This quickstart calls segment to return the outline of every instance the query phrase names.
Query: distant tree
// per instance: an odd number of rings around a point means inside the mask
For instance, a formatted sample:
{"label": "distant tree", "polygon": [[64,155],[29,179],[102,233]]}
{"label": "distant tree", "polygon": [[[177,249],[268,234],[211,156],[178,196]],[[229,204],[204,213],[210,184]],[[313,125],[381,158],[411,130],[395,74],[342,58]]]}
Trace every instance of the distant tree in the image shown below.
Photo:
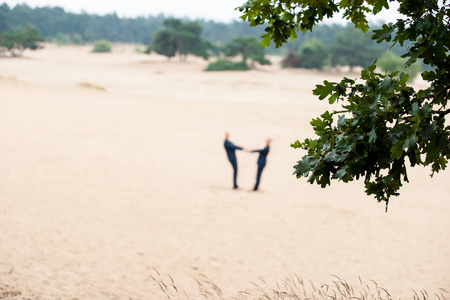
{"label": "distant tree", "polygon": [[24,50],[28,49],[35,50],[43,47],[39,44],[44,41],[44,39],[37,28],[28,25],[23,28],[19,28],[12,32],[6,32],[0,35],[0,47],[2,50],[0,53],[10,52],[11,56],[16,57],[21,56]]}
{"label": "distant tree", "polygon": [[382,53],[384,49],[373,40],[371,39],[371,35],[363,32],[350,26],[348,26],[338,32],[334,41],[331,47],[331,60],[333,66],[349,66],[351,70],[356,66],[360,66],[364,68],[372,64],[374,60],[378,58]]}
{"label": "distant tree", "polygon": [[210,43],[205,40],[201,37],[202,27],[196,22],[184,21],[177,19],[171,18],[164,21],[164,28],[156,33],[149,47],[151,49],[159,54],[164,55],[170,58],[178,55],[181,59],[186,60],[187,55],[191,54],[197,56],[207,59],[209,55],[208,51],[210,47]]}
{"label": "distant tree", "polygon": [[175,40],[174,35],[168,30],[161,30],[156,33],[154,37],[152,42],[147,49],[149,49],[145,52],[150,53],[150,49],[154,51],[159,54],[163,55],[169,58],[174,57],[177,53],[177,44]]}
{"label": "distant tree", "polygon": [[323,42],[316,38],[312,38],[304,43],[298,50],[298,55],[300,63],[299,67],[303,68],[314,69],[322,69],[327,59],[329,54],[329,50]]}
{"label": "distant tree", "polygon": [[98,40],[94,41],[94,47],[92,51],[92,52],[96,53],[100,53],[111,52],[112,48],[112,46],[110,42],[106,40]]}
{"label": "distant tree", "polygon": [[208,51],[211,45],[207,41],[201,38],[202,28],[197,22],[185,22],[174,28],[175,39],[177,43],[179,55],[186,59],[187,55],[190,54],[207,59],[209,56]]}
{"label": "distant tree", "polygon": [[413,80],[421,71],[421,63],[419,62],[412,64],[406,69],[405,64],[407,62],[407,58],[402,58],[396,55],[392,51],[387,51],[377,62],[378,67],[385,72],[392,73],[397,71],[402,72],[409,75],[409,80]]}
{"label": "distant tree", "polygon": [[272,63],[265,57],[265,51],[255,37],[247,37],[241,37],[235,38],[228,44],[224,47],[223,52],[225,56],[230,57],[234,57],[240,55],[242,58],[242,63],[247,65],[249,59],[252,66],[255,61],[263,65],[267,65]]}

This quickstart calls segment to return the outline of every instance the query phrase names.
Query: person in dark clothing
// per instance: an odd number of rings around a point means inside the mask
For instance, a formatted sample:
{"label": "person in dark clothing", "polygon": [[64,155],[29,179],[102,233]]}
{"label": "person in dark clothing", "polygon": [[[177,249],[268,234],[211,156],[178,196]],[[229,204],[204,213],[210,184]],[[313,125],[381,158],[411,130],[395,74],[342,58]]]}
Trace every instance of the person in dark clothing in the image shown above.
{"label": "person in dark clothing", "polygon": [[258,166],[256,179],[256,183],[253,190],[256,191],[257,191],[259,186],[262,172],[266,164],[266,159],[269,152],[270,147],[271,139],[268,139],[266,142],[266,147],[262,149],[258,150],[254,150],[250,152],[257,152],[259,153],[259,157],[257,163]]}
{"label": "person in dark clothing", "polygon": [[238,169],[237,164],[237,160],[235,152],[235,150],[243,150],[243,148],[235,145],[231,142],[229,140],[229,132],[225,133],[225,137],[224,146],[229,160],[232,166],[234,171],[233,174],[233,189],[238,189],[237,180],[237,171]]}

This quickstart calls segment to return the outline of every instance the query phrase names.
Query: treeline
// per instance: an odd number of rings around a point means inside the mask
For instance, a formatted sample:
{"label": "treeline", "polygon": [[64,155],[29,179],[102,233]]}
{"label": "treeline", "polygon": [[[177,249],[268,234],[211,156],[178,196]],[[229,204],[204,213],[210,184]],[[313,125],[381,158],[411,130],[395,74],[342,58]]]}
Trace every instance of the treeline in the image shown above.
{"label": "treeline", "polygon": [[[10,7],[5,3],[0,6],[0,33],[7,31],[11,31],[18,27],[28,24],[36,27],[47,40],[53,41],[78,43],[85,42],[91,42],[101,39],[108,40],[112,42],[120,42],[139,43],[148,45],[158,31],[162,29],[164,21],[169,18],[161,14],[154,16],[131,18],[120,18],[114,13],[101,16],[99,15],[83,13],[79,14],[67,12],[62,8],[58,7],[42,7],[32,8],[25,4],[22,4]],[[212,43],[226,43],[239,36],[260,36],[263,32],[263,28],[255,28],[249,27],[247,22],[239,21],[228,23],[200,20],[195,20],[200,24],[203,30],[202,34],[204,38]]]}
{"label": "treeline", "polygon": [[[92,42],[100,39],[115,42],[123,42],[149,44],[157,32],[163,29],[165,20],[170,18],[161,14],[154,16],[131,18],[120,18],[114,13],[101,16],[93,14],[82,13],[78,14],[69,12],[60,7],[42,7],[32,8],[25,4],[10,7],[4,2],[0,7],[0,34],[27,25],[31,25],[37,28],[48,41],[55,41],[63,43],[77,43]],[[234,21],[229,23],[201,20],[195,20],[202,28],[202,38],[212,43],[221,46],[231,42],[234,38],[252,36],[259,39],[264,32],[264,27],[250,27],[246,21]],[[272,46],[267,49],[269,53],[281,52],[285,54],[289,51],[296,51],[307,39],[316,38],[325,44],[332,44],[337,34],[346,26],[338,25],[322,25],[315,28],[313,32],[309,32],[305,35],[299,34],[299,38],[294,43],[290,43],[277,50]]]}
{"label": "treeline", "polygon": [[[10,50],[9,44],[25,35],[22,28],[36,28],[39,33],[45,40],[54,42],[80,44],[102,40],[113,42],[119,42],[138,43],[155,47],[158,42],[164,41],[162,48],[168,46],[161,36],[161,32],[167,29],[167,21],[172,19],[161,14],[154,16],[131,18],[119,18],[115,13],[104,15],[82,13],[78,14],[67,12],[62,7],[42,7],[32,8],[25,4],[10,7],[5,3],[0,5],[0,51]],[[334,67],[345,66],[367,66],[384,55],[390,46],[386,43],[378,44],[370,38],[372,33],[364,33],[348,25],[318,25],[313,31],[305,34],[300,33],[294,43],[289,43],[277,49],[272,45],[264,50],[269,54],[277,54],[285,56],[283,63],[284,67],[315,68],[320,69],[326,66]],[[197,40],[209,44],[208,49],[222,49],[239,38],[254,38],[260,41],[260,37],[264,32],[264,26],[250,27],[248,23],[243,21],[235,21],[228,23],[200,20],[182,20],[192,24],[201,35]],[[392,48],[389,63],[405,52],[404,48],[397,45]],[[27,48],[32,48],[37,46],[33,44]],[[36,41],[42,40],[39,36]]]}

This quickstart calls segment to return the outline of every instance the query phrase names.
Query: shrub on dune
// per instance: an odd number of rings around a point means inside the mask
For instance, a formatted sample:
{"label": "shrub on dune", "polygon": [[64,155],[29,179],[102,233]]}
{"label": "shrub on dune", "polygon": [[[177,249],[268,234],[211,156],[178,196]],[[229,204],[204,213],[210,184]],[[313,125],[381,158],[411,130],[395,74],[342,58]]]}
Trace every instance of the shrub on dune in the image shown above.
{"label": "shrub on dune", "polygon": [[94,45],[92,52],[97,53],[102,53],[111,52],[112,48],[112,46],[110,42],[106,40],[96,40],[93,45]]}
{"label": "shrub on dune", "polygon": [[224,59],[220,59],[215,62],[211,63],[206,67],[205,71],[227,71],[227,70],[231,71],[235,70],[236,71],[244,71],[249,70],[249,68],[246,63],[242,62],[234,62]]}

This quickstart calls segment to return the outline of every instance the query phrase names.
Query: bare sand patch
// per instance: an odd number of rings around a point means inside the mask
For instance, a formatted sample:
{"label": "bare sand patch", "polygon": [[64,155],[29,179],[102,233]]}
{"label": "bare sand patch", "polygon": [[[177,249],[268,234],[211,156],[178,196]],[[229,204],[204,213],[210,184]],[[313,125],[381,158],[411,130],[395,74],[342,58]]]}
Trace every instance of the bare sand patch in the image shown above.
{"label": "bare sand patch", "polygon": [[[208,62],[190,57],[187,63],[169,62],[158,56],[135,53],[132,48],[100,56],[90,53],[90,47],[57,47],[51,45],[41,51],[25,52],[26,59],[0,59],[0,76],[17,80],[0,80],[0,182],[0,287],[8,286],[6,293],[21,292],[16,297],[39,299],[155,299],[165,297],[151,278],[154,268],[173,277],[179,288],[193,295],[197,293],[196,280],[204,273],[229,297],[247,288],[260,277],[270,284],[297,275],[318,285],[334,280],[332,273],[358,286],[360,277],[366,281],[374,280],[394,297],[412,298],[412,289],[433,292],[440,288],[450,289],[450,200],[450,172],[444,171],[429,179],[429,169],[415,168],[409,172],[411,183],[403,187],[401,196],[391,201],[388,214],[384,212],[384,205],[365,195],[360,181],[347,184],[335,183],[325,190],[292,177],[292,166],[304,154],[289,147],[290,142],[312,136],[309,121],[330,107],[312,95],[311,90],[324,80],[337,81],[341,74],[298,70],[282,70],[276,64],[261,71],[215,73],[202,71]],[[273,143],[259,193],[249,192],[255,181],[257,157],[253,154],[238,152],[240,191],[231,190],[232,173],[223,148],[224,131],[230,131],[232,142],[253,149],[262,147],[266,138],[271,136]],[[77,85],[84,82],[106,89],[107,93]]]}

